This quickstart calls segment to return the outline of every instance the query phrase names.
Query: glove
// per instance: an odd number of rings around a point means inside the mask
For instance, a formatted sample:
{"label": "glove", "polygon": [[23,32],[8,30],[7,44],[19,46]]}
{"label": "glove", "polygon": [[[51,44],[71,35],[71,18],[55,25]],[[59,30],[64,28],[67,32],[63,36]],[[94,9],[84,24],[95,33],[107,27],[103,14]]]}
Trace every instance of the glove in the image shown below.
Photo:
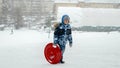
{"label": "glove", "polygon": [[72,44],[69,44],[70,47],[72,47]]}
{"label": "glove", "polygon": [[57,44],[53,44],[53,47],[56,48],[57,46]]}

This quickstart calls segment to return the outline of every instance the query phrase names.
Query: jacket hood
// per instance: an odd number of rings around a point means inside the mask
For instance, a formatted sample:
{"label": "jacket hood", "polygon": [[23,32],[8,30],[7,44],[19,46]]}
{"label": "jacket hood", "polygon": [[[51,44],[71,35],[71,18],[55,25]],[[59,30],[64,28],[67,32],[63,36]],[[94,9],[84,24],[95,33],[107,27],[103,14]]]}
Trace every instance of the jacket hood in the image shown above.
{"label": "jacket hood", "polygon": [[64,20],[67,19],[70,21],[70,17],[67,15],[63,15],[62,18],[62,24],[64,24]]}

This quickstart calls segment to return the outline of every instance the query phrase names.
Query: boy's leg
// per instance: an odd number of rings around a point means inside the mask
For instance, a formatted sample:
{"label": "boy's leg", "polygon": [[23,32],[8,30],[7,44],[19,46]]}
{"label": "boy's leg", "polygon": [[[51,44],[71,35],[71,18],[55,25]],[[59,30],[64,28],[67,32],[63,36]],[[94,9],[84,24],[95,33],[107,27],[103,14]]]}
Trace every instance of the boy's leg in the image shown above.
{"label": "boy's leg", "polygon": [[63,60],[63,56],[65,49],[65,45],[60,45],[59,43],[60,48],[62,52],[62,57],[60,61],[60,63],[65,63]]}
{"label": "boy's leg", "polygon": [[65,46],[59,44],[59,46],[62,52],[62,57],[63,55],[65,50]]}
{"label": "boy's leg", "polygon": [[59,45],[62,52],[62,59],[61,57],[60,63],[64,63],[63,59],[63,55],[65,51],[65,48],[66,42],[65,38],[60,38],[58,44]]}

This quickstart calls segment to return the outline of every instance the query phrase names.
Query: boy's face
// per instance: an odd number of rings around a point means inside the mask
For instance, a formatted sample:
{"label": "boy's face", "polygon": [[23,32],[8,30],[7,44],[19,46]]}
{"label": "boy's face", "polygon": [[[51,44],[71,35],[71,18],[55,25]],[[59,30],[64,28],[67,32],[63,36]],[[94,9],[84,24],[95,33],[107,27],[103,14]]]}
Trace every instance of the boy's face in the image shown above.
{"label": "boy's face", "polygon": [[68,18],[67,20],[66,18],[64,21],[64,24],[68,24],[69,22]]}

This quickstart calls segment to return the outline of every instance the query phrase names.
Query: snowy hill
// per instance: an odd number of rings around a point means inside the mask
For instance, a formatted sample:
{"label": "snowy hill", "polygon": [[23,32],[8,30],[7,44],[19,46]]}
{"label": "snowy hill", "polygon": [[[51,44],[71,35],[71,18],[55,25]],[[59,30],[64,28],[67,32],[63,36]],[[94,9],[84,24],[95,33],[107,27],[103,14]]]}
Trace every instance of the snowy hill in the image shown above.
{"label": "snowy hill", "polygon": [[120,18],[119,20],[120,16],[120,9],[107,9],[99,8],[101,9],[95,8],[83,8],[69,7],[59,7],[58,9],[58,13],[57,17],[58,21],[62,21],[61,20],[62,15],[67,14],[70,16],[72,24],[72,26],[76,27],[83,26],[120,26]]}
{"label": "snowy hill", "polygon": [[49,39],[48,37],[48,33],[35,31],[33,30],[16,30],[15,29],[14,34],[10,34],[10,31],[0,31],[0,68],[51,68],[73,68],[120,68],[120,45],[119,47],[120,41],[119,43],[120,37],[120,33],[116,32],[112,32],[109,34],[105,33],[87,32],[73,32],[73,47],[71,48],[67,45],[66,50],[64,56],[65,64],[60,64],[52,65],[47,62],[44,56],[44,48],[47,43],[53,41],[53,32],[51,32],[50,37]]}
{"label": "snowy hill", "polygon": [[90,2],[103,3],[120,3],[120,0],[83,0],[86,2]]}
{"label": "snowy hill", "polygon": [[58,2],[58,1],[61,2],[59,1],[63,2],[67,2],[65,1],[71,2],[69,1],[73,2],[71,1],[77,1],[75,2],[79,1],[90,2],[103,3],[120,3],[120,0],[54,0]]}

